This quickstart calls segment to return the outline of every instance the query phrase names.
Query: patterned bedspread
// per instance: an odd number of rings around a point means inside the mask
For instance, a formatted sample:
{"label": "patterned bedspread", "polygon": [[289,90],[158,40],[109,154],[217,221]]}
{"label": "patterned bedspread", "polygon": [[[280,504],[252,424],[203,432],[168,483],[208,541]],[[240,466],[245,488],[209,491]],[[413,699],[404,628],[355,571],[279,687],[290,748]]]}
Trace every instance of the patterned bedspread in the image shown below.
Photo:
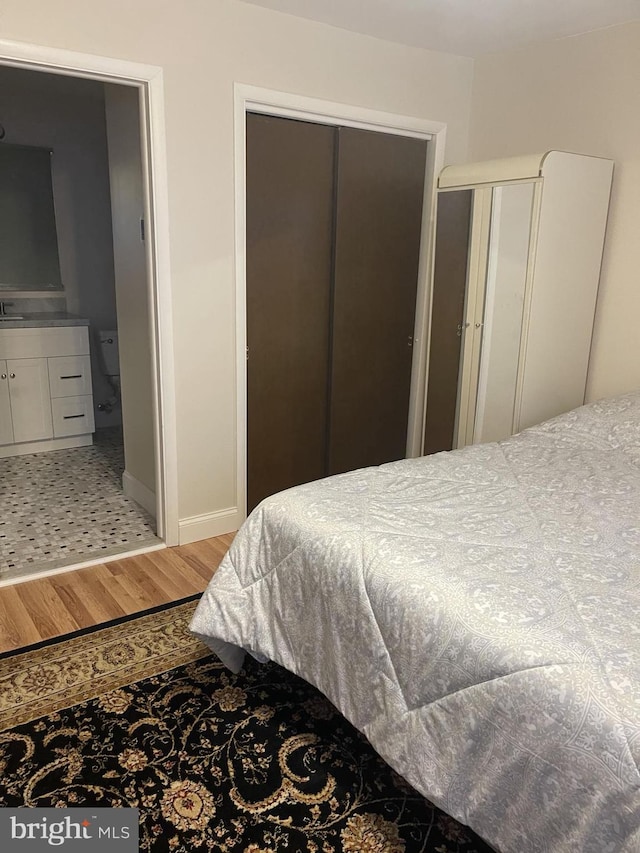
{"label": "patterned bedspread", "polygon": [[505,853],[619,853],[640,849],[640,393],[588,405],[504,441],[358,471],[298,487],[265,500],[249,517],[202,598],[190,626],[230,668],[240,668],[245,650],[268,657],[316,685],[368,739],[388,763],[429,799]]}

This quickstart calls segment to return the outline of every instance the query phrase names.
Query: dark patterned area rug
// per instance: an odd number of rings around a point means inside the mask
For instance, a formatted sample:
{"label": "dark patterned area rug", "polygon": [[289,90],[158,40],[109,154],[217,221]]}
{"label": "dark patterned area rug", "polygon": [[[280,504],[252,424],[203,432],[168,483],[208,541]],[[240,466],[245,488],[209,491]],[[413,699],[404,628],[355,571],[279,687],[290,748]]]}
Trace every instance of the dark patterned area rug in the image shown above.
{"label": "dark patterned area rug", "polygon": [[137,806],[141,814],[141,851],[216,851],[230,853],[489,853],[490,848],[465,828],[430,805],[383,762],[364,739],[317,690],[276,665],[260,665],[251,660],[237,677],[229,673],[186,629],[194,606],[192,601],[3,657],[0,661],[0,806]]}

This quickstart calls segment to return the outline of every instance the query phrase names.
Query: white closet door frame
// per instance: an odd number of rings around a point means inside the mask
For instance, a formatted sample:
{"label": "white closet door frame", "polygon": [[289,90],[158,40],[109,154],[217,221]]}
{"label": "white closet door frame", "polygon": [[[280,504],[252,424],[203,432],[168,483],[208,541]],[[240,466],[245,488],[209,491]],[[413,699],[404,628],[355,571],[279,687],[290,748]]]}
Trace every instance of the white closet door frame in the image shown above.
{"label": "white closet door frame", "polygon": [[405,116],[237,83],[234,87],[235,229],[236,293],[237,467],[237,505],[239,523],[246,517],[247,431],[246,330],[246,112],[252,112],[370,130],[428,140],[426,163],[414,335],[406,452],[407,457],[422,455],[432,291],[431,284],[433,267],[437,177],[444,165],[444,150],[446,135],[446,124],[410,116]]}

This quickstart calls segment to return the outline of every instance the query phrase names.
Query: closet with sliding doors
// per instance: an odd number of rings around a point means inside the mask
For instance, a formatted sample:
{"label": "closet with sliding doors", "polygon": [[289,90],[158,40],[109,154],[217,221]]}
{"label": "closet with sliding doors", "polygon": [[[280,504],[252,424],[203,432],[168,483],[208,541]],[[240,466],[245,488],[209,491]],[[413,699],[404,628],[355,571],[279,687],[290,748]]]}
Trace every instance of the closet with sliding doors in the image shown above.
{"label": "closet with sliding doors", "polygon": [[614,162],[601,158],[558,151],[446,168],[439,175],[424,445],[425,454],[476,443],[496,441],[583,404]]}
{"label": "closet with sliding doors", "polygon": [[246,124],[247,491],[249,512],[265,497],[286,488],[333,474],[405,457],[427,144],[427,140],[251,113]]}

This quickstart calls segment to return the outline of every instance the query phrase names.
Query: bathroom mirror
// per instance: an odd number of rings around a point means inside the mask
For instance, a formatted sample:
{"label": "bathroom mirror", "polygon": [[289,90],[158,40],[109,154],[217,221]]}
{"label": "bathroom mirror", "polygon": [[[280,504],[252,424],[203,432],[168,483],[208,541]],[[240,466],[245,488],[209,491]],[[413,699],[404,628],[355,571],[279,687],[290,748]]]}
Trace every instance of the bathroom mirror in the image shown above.
{"label": "bathroom mirror", "polygon": [[46,291],[63,289],[60,271],[51,168],[53,152],[46,148],[0,143],[0,290]]}

